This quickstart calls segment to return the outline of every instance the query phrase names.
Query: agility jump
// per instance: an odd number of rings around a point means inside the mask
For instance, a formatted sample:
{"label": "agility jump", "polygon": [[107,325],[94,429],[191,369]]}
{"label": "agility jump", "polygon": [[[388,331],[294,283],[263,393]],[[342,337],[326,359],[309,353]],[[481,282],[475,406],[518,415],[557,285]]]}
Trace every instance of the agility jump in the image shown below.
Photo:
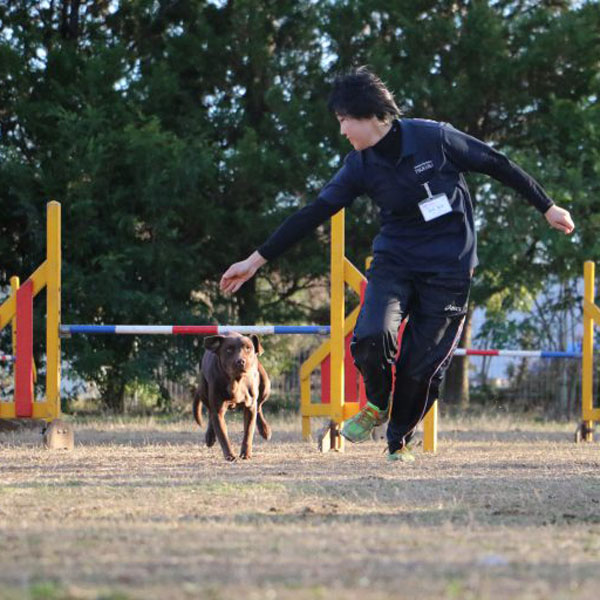
{"label": "agility jump", "polygon": [[[13,402],[0,402],[0,419],[13,419],[26,418],[41,419],[51,424],[60,417],[60,340],[59,336],[60,314],[61,270],[61,208],[58,202],[52,201],[47,206],[47,242],[46,259],[21,286],[17,277],[11,279],[11,295],[0,307],[0,330],[9,324],[13,326],[13,343],[15,392]],[[46,394],[43,400],[34,402],[33,325],[33,299],[46,287],[47,310],[46,315]]]}
{"label": "agility jump", "polygon": [[[331,424],[321,432],[319,443],[322,451],[332,449],[344,451],[344,439],[339,433],[342,422],[356,413],[364,401],[364,387],[358,395],[349,388],[360,384],[360,376],[356,371],[346,347],[360,309],[360,304],[346,317],[344,307],[344,293],[346,283],[362,297],[366,286],[366,278],[345,256],[343,209],[332,218],[330,326],[302,325],[298,326],[280,325],[270,326],[238,325],[89,325],[61,324],[61,205],[53,200],[47,204],[47,258],[21,286],[17,277],[11,278],[11,295],[0,307],[0,330],[12,323],[13,355],[0,354],[0,363],[14,363],[15,392],[13,401],[0,402],[0,419],[42,419],[48,424],[46,440],[52,438],[53,429],[70,436],[72,445],[72,431],[67,424],[60,422],[60,338],[78,334],[144,335],[216,335],[234,331],[243,334],[305,334],[330,336],[301,367],[301,408],[303,437],[310,438],[310,417],[328,418]],[[587,261],[584,268],[585,287],[584,302],[584,336],[582,353],[523,350],[486,350],[456,349],[455,356],[491,356],[582,359],[582,422],[576,433],[576,440],[592,441],[595,422],[600,421],[600,408],[594,408],[592,392],[593,346],[593,324],[600,324],[600,308],[594,304],[594,262]],[[44,399],[34,401],[35,366],[33,360],[33,299],[45,286],[47,301],[46,326],[46,395]],[[436,452],[437,436],[437,403],[435,401],[424,420],[424,451]],[[322,402],[312,403],[310,397],[310,373],[322,366]]]}

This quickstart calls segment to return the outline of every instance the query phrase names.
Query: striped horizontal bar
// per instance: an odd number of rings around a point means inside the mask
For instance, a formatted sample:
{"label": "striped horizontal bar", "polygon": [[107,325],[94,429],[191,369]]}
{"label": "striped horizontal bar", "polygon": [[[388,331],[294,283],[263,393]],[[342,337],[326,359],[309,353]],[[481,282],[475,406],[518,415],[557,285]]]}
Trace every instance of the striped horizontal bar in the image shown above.
{"label": "striped horizontal bar", "polygon": [[207,326],[195,325],[176,325],[160,326],[138,325],[60,325],[60,335],[83,334],[150,335],[207,335],[224,334],[230,332],[237,332],[243,334],[259,334],[263,335],[276,334],[317,334],[326,335],[330,333],[330,326],[314,326],[310,325],[300,326],[261,326],[211,325]]}
{"label": "striped horizontal bar", "polygon": [[146,334],[169,335],[173,334],[173,326],[154,326],[132,325],[116,325],[114,328],[114,334]]}
{"label": "striped horizontal bar", "polygon": [[[210,335],[225,334],[229,332],[237,332],[244,335],[251,334],[271,335],[286,334],[314,334],[327,335],[331,332],[329,326],[300,325],[296,326],[283,325],[267,326],[223,325],[155,325],[61,325],[60,330],[61,335],[82,334],[150,335]],[[573,352],[522,350],[459,349],[455,351],[455,356],[495,356],[533,358],[581,358],[581,353]]]}
{"label": "striped horizontal bar", "polygon": [[494,350],[464,349],[460,348],[455,351],[455,356],[491,356],[510,357],[533,358],[574,358],[579,359],[582,357],[581,353],[575,352],[547,351],[525,350]]}

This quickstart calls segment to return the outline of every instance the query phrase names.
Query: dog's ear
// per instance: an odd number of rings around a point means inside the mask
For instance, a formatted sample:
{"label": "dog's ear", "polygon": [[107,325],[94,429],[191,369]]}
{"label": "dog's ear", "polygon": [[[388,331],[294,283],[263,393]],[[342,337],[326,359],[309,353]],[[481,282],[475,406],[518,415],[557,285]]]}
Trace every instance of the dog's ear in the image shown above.
{"label": "dog's ear", "polygon": [[204,338],[204,348],[217,353],[219,349],[225,338],[225,336],[221,335],[215,335]]}
{"label": "dog's ear", "polygon": [[259,339],[258,335],[254,334],[253,333],[250,337],[253,343],[256,355],[258,356],[262,355],[264,351]]}

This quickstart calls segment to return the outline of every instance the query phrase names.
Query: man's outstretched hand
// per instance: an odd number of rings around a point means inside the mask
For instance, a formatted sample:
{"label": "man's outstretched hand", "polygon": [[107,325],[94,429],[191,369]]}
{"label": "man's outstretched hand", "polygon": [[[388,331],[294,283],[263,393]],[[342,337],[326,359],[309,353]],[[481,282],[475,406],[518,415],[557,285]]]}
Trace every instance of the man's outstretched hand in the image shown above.
{"label": "man's outstretched hand", "polygon": [[267,262],[256,250],[254,253],[244,260],[231,265],[222,276],[220,282],[220,288],[223,293],[234,293],[238,291],[243,284],[253,276],[259,268]]}
{"label": "man's outstretched hand", "polygon": [[571,234],[575,228],[574,224],[569,212],[566,210],[554,205],[547,210],[544,215],[550,226],[559,230],[567,234]]}

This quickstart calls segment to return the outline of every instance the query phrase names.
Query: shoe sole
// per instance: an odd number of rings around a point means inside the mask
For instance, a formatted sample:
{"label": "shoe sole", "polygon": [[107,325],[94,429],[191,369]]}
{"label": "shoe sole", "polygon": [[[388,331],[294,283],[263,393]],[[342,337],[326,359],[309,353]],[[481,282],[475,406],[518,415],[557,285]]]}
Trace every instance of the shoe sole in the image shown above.
{"label": "shoe sole", "polygon": [[374,426],[364,438],[359,440],[354,440],[345,433],[342,426],[341,435],[351,443],[362,443],[371,440],[374,432],[379,428],[385,426],[387,421],[383,421],[383,422],[378,424]]}

